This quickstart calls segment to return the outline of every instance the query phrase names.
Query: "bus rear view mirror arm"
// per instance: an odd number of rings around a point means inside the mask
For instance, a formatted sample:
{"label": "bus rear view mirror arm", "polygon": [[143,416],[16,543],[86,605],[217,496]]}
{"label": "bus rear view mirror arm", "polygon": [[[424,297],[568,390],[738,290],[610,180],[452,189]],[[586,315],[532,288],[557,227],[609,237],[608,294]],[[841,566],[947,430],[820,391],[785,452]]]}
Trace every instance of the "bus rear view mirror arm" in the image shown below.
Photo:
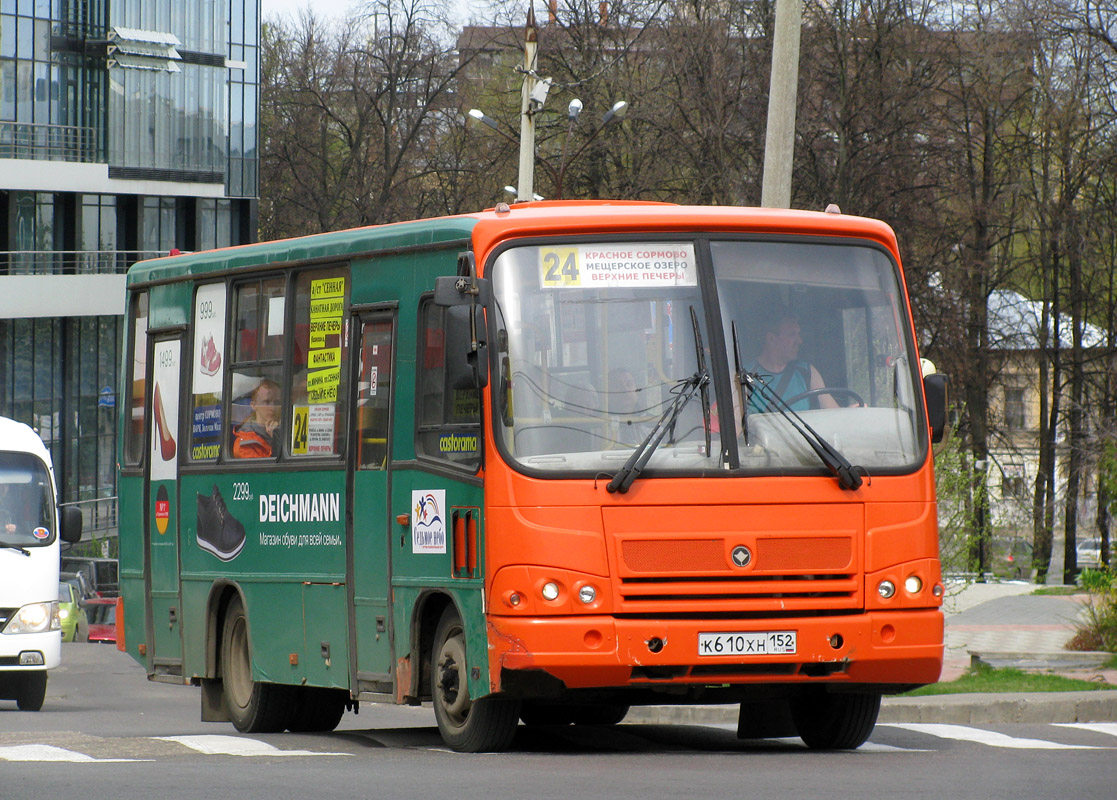
{"label": "bus rear view mirror arm", "polygon": [[482,305],[459,305],[447,308],[445,317],[447,374],[451,389],[479,389],[487,386],[489,370],[485,323]]}

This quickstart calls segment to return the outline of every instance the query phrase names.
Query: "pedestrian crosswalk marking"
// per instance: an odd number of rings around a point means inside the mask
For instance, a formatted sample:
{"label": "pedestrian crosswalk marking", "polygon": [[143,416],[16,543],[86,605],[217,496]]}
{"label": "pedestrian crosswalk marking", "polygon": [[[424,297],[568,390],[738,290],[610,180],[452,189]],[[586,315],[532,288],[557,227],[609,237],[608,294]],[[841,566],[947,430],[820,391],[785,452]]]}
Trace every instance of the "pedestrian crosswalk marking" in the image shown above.
{"label": "pedestrian crosswalk marking", "polygon": [[999,748],[1018,749],[1068,750],[1105,749],[1086,745],[1069,745],[1038,739],[1012,737],[998,732],[958,725],[919,723],[881,723],[881,725],[931,735],[940,738],[977,743]]}
{"label": "pedestrian crosswalk marking", "polygon": [[150,737],[159,740],[175,742],[198,752],[208,755],[225,755],[249,757],[337,756],[349,756],[353,754],[346,753],[297,750],[282,750],[262,741],[243,737],[220,735],[186,735],[182,736]]}
{"label": "pedestrian crosswalk marking", "polygon": [[56,762],[79,763],[115,763],[145,761],[152,759],[107,758],[95,758],[89,755],[45,744],[29,744],[25,745],[0,746],[0,760],[15,762]]}
{"label": "pedestrian crosswalk marking", "polygon": [[1117,737],[1117,722],[1101,722],[1097,723],[1054,723],[1056,726],[1061,727],[1077,729],[1104,734]]}

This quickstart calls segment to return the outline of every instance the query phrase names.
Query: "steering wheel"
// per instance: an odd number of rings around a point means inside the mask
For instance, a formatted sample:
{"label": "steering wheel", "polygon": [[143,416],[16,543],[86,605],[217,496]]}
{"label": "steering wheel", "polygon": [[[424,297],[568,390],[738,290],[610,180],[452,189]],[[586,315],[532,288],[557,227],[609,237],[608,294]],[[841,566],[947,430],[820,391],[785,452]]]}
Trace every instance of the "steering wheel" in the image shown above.
{"label": "steering wheel", "polygon": [[827,394],[834,396],[845,396],[853,400],[855,405],[865,406],[866,404],[862,397],[852,389],[845,387],[822,387],[802,392],[790,398],[785,399],[784,402],[789,406],[801,400],[808,399]]}

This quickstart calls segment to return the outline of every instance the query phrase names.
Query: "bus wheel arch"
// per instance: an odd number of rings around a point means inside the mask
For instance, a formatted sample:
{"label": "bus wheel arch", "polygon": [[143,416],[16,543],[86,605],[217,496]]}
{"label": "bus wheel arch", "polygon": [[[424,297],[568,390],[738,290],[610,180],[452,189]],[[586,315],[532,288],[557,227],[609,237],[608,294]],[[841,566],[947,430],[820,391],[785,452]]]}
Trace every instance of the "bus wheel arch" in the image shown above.
{"label": "bus wheel arch", "polygon": [[225,621],[228,607],[234,598],[238,599],[242,607],[246,607],[243,593],[236,583],[224,579],[215,582],[211,588],[207,603],[206,622],[205,677],[213,679],[220,677],[221,646]]}
{"label": "bus wheel arch", "polygon": [[255,681],[252,672],[251,640],[247,612],[240,594],[235,592],[226,607],[221,633],[220,663],[221,681],[225,712],[236,729],[242,733],[280,732],[287,727],[296,708],[292,686]]}
{"label": "bus wheel arch", "polygon": [[464,626],[461,616],[454,605],[447,605],[436,628],[431,660],[430,690],[437,723],[443,740],[453,749],[460,752],[500,751],[506,749],[514,738],[519,719],[520,703],[518,699],[500,695],[488,695],[474,699],[469,694],[469,664]]}
{"label": "bus wheel arch", "polygon": [[430,666],[433,658],[434,638],[438,624],[447,608],[454,608],[456,613],[460,614],[451,596],[442,592],[429,591],[421,594],[415,603],[412,619],[409,652],[412,666],[409,684],[405,689],[404,694],[415,702],[429,697],[431,676]]}

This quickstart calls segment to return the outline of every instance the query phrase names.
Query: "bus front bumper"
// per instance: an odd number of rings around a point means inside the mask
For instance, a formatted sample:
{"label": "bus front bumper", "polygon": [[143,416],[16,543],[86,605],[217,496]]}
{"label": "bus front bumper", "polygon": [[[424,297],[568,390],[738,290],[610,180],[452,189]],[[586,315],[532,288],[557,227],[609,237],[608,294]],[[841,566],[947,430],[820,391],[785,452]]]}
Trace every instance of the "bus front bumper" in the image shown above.
{"label": "bus front bumper", "polygon": [[[617,619],[606,616],[517,618],[489,616],[490,673],[493,691],[500,691],[501,674],[506,670],[543,671],[563,682],[567,689],[668,685],[835,682],[865,684],[928,684],[938,681],[943,661],[943,613],[938,609],[868,612],[853,616],[735,621]],[[700,655],[700,635],[783,632],[795,631],[796,647],[794,654]]]}

